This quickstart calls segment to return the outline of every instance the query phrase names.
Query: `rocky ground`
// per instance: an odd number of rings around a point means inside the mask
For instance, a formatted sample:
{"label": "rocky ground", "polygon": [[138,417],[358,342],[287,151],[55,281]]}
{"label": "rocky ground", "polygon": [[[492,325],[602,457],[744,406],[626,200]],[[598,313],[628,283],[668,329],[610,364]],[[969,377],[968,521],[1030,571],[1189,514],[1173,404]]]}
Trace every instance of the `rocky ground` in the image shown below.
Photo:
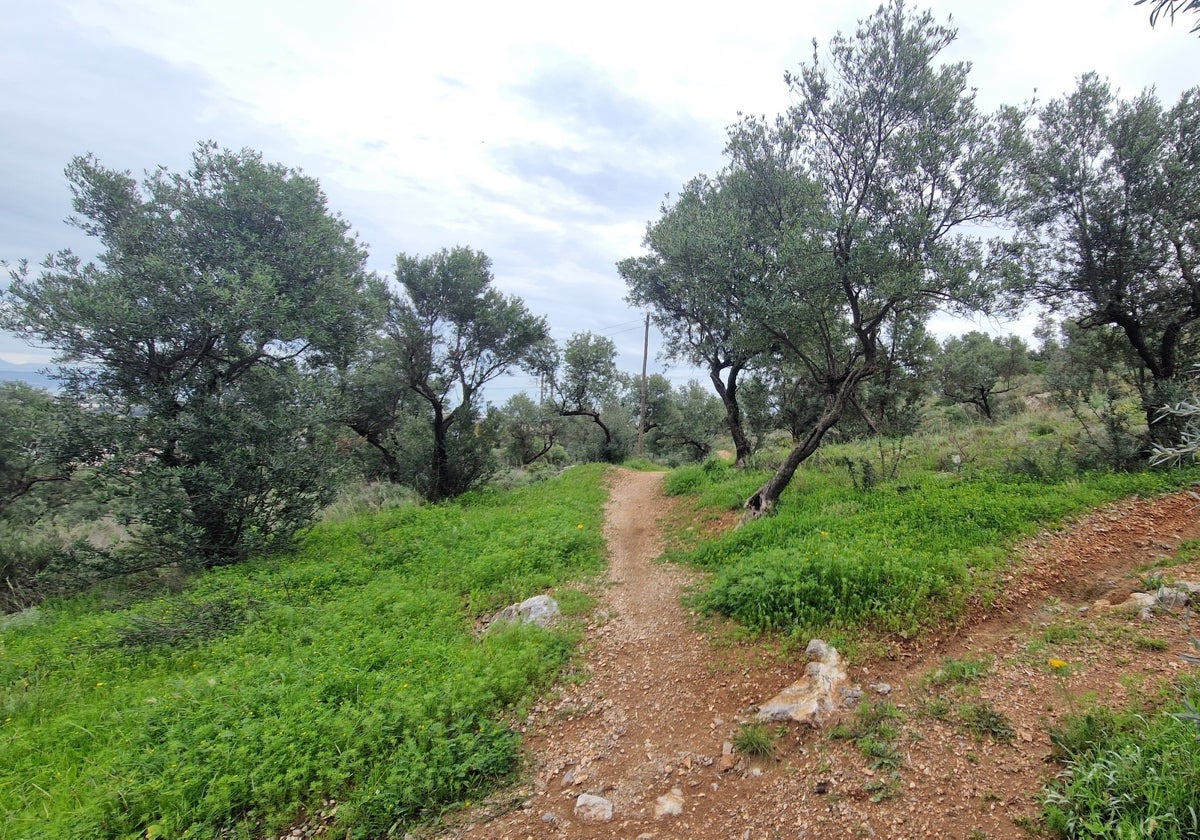
{"label": "rocky ground", "polygon": [[[661,492],[661,474],[616,470],[612,476],[606,527],[611,562],[608,582],[588,630],[580,664],[526,722],[529,767],[523,784],[420,834],[448,838],[973,838],[1022,838],[1039,811],[1039,790],[1060,768],[1050,760],[1049,730],[1066,711],[1094,702],[1120,706],[1134,696],[1150,698],[1183,667],[1178,654],[1188,649],[1182,610],[1155,610],[1148,615],[1095,602],[1123,603],[1132,591],[1145,588],[1156,565],[1174,579],[1200,580],[1200,565],[1169,565],[1180,541],[1200,535],[1200,514],[1187,494],[1122,503],[1026,543],[998,604],[974,606],[967,625],[857,655],[849,667],[850,681],[863,687],[862,705],[894,704],[882,732],[886,761],[871,760],[853,740],[796,724],[781,725],[772,756],[742,756],[732,746],[741,723],[776,692],[801,678],[806,664],[802,652],[742,639],[728,628],[704,626],[680,604],[680,594],[694,579],[687,570],[655,562],[662,548],[661,521],[682,514]],[[946,661],[987,661],[986,672],[973,681],[954,680]],[[1050,659],[1067,663],[1055,672]]]}

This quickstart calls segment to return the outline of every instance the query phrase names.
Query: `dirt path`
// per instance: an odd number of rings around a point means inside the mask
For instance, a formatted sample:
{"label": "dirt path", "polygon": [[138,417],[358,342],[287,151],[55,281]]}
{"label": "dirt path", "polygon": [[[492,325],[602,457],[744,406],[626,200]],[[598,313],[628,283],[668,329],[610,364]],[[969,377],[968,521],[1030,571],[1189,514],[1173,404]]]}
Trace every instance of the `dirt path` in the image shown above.
{"label": "dirt path", "polygon": [[[963,626],[851,668],[851,679],[864,686],[885,680],[895,686],[887,699],[896,705],[898,771],[875,769],[852,743],[795,726],[782,732],[773,758],[756,762],[729,752],[729,743],[755,706],[801,676],[805,663],[799,658],[774,656],[768,644],[715,642],[695,629],[695,618],[680,605],[680,594],[693,578],[687,571],[654,562],[662,548],[660,521],[672,508],[661,492],[662,474],[621,470],[611,473],[605,532],[610,554],[609,581],[586,638],[582,665],[528,721],[529,783],[472,810],[438,835],[447,838],[807,838],[868,837],[1015,838],[1028,836],[1019,824],[1037,814],[1037,792],[1056,768],[1048,763],[1048,729],[1076,698],[1118,704],[1134,693],[1153,695],[1158,682],[1175,674],[1186,639],[1179,622],[1168,616],[1146,624],[1130,616],[1078,606],[1104,594],[1124,595],[1131,587],[1131,570],[1169,555],[1181,540],[1198,534],[1197,515],[1185,495],[1122,504],[1081,521],[1068,531],[1029,541],[1001,602]],[[992,664],[985,678],[968,686],[931,690],[923,679],[947,657],[981,658]],[[988,706],[1012,726],[1011,743],[969,731],[960,719],[963,706]],[[575,816],[576,799],[585,792],[611,801],[614,815],[607,823],[588,823]],[[1071,662],[1072,674],[1063,684],[1044,665],[1049,655]],[[1170,569],[1176,577],[1200,577],[1200,567]],[[668,799],[682,806],[678,815],[659,814]],[[864,703],[882,699],[868,690]]]}

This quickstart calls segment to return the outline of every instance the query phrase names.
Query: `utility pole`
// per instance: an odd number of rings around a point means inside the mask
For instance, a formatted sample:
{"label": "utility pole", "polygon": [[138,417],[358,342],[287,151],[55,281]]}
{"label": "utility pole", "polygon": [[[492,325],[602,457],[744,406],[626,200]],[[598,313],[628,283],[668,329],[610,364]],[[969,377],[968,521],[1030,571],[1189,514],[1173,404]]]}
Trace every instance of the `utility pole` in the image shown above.
{"label": "utility pole", "polygon": [[645,320],[643,359],[641,382],[640,399],[639,425],[636,449],[636,454],[640,456],[644,450],[644,438],[646,422],[647,404],[647,379],[648,345],[650,318],[648,311]]}

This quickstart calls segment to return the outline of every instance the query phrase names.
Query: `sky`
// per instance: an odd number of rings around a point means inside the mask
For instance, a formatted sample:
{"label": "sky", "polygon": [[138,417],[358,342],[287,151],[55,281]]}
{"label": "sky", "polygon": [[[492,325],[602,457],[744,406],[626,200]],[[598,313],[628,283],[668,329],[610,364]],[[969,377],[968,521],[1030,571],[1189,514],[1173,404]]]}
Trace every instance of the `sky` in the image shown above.
{"label": "sky", "polygon": [[[333,210],[345,217],[369,246],[371,269],[390,276],[397,254],[425,255],[460,244],[482,250],[492,257],[497,286],[548,319],[556,341],[587,330],[613,339],[622,371],[641,370],[643,313],[628,307],[615,262],[639,254],[646,223],[657,218],[663,201],[694,175],[720,171],[726,130],[742,113],[775,115],[791,101],[782,75],[811,59],[813,38],[822,46],[877,9],[879,0],[746,0],[725,4],[611,0],[606,3],[353,0],[0,0],[0,262],[37,261],[64,246],[94,256],[94,243],[63,222],[72,211],[63,169],[75,154],[94,153],[105,166],[140,174],[161,165],[184,171],[199,140],[261,151],[266,158],[318,178]],[[1192,15],[1150,28],[1147,8],[1126,0],[929,0],[908,5],[951,19],[960,37],[942,56],[972,62],[971,80],[983,108],[1060,97],[1084,71],[1098,71],[1129,97],[1152,85],[1167,104],[1200,80],[1200,38],[1190,33]],[[0,361],[47,362],[52,353],[0,332]],[[657,358],[658,338],[652,330],[650,368],[681,382],[697,373]],[[934,329],[943,336],[975,328],[968,322],[939,319]],[[496,403],[528,384],[518,378],[488,393]],[[1029,319],[1014,324],[984,323],[992,331],[1028,332]]]}

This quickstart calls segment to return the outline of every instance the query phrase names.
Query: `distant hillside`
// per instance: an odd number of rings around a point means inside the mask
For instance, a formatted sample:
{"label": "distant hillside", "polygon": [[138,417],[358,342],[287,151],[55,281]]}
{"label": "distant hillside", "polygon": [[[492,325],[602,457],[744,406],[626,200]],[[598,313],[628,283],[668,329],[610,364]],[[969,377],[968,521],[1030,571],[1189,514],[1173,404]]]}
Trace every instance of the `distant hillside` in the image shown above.
{"label": "distant hillside", "polygon": [[45,372],[51,369],[50,366],[41,363],[19,364],[0,359],[0,381],[20,381],[32,386],[54,391],[58,388],[57,383]]}

